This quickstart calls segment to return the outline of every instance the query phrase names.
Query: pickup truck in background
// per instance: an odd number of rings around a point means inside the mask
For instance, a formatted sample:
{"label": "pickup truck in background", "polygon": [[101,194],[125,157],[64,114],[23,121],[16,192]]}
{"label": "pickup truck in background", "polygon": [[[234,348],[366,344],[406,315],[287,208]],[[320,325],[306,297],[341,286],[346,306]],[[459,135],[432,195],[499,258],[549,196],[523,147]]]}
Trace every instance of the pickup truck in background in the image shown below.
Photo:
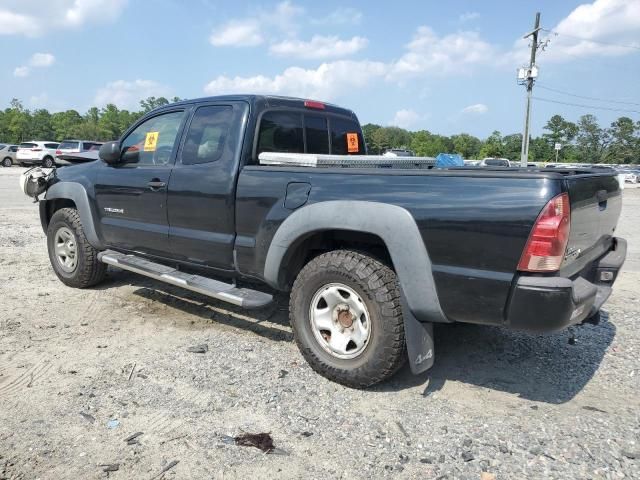
{"label": "pickup truck in background", "polygon": [[168,105],[150,112],[129,128],[119,141],[103,144],[99,160],[63,168],[41,179],[40,214],[53,270],[64,284],[84,289],[102,281],[109,264],[247,308],[259,308],[271,302],[273,290],[290,292],[290,321],[298,347],[313,369],[332,380],[354,387],[366,387],[392,376],[408,358],[415,373],[433,365],[433,323],[467,322],[534,331],[551,331],[597,319],[626,256],[626,241],[614,236],[623,198],[614,173],[580,169],[424,168],[425,159],[367,157],[360,124],[352,111],[316,101],[268,96],[240,95],[191,100]]}

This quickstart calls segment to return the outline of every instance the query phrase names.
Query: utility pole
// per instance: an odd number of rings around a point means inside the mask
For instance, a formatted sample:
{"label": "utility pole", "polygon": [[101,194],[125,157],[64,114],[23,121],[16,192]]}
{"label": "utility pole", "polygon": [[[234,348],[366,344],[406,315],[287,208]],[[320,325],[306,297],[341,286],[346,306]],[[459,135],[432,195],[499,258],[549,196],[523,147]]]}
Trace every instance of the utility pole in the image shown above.
{"label": "utility pole", "polygon": [[528,162],[529,142],[530,119],[531,109],[531,99],[534,80],[537,76],[537,68],[535,64],[536,53],[538,46],[538,34],[540,30],[540,12],[537,12],[533,31],[524,36],[525,39],[531,37],[531,48],[530,61],[528,69],[520,69],[518,77],[526,86],[527,94],[526,110],[521,152],[521,166],[526,167]]}

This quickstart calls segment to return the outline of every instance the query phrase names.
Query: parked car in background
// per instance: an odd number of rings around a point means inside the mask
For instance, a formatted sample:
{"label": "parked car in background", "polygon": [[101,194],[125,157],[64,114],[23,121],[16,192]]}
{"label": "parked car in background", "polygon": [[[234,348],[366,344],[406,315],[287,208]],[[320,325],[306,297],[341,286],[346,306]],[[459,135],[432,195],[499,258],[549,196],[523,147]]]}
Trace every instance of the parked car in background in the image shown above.
{"label": "parked car in background", "polygon": [[[63,140],[58,147],[55,153],[56,153],[55,164],[58,166],[65,166],[77,163],[81,163],[85,161],[89,161],[97,159],[97,152],[99,149],[103,142],[84,140]],[[95,157],[86,157],[82,155],[76,155],[85,152],[89,152],[91,151],[96,152]]]}
{"label": "parked car in background", "polygon": [[397,148],[391,148],[393,149],[389,149],[384,152],[383,156],[398,157],[414,157],[415,153],[412,151],[407,149]]}
{"label": "parked car in background", "polygon": [[508,159],[504,158],[497,158],[489,157],[484,159],[480,162],[480,166],[485,167],[511,167],[511,163]]}
{"label": "parked car in background", "polygon": [[465,167],[466,166],[479,166],[481,162],[480,160],[464,160]]}
{"label": "parked car in background", "polygon": [[624,174],[625,183],[637,184],[640,179],[640,171],[635,171],[623,170]]}
{"label": "parked car in background", "polygon": [[52,168],[55,164],[55,156],[59,143],[51,141],[31,141],[21,143],[16,153],[16,158],[19,164],[22,166],[33,164],[40,164],[46,168]]}
{"label": "parked car in background", "polygon": [[4,167],[10,167],[16,163],[16,153],[19,146],[13,145],[0,144],[0,164]]}

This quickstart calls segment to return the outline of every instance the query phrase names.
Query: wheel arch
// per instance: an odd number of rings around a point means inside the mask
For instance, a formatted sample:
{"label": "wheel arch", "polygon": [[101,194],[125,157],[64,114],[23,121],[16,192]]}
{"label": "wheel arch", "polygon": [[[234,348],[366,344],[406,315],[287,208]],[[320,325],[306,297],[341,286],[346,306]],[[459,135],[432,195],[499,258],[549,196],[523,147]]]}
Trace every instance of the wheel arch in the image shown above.
{"label": "wheel arch", "polygon": [[96,217],[91,208],[88,195],[85,189],[81,184],[73,182],[58,182],[53,185],[47,190],[45,199],[40,201],[40,217],[42,226],[46,234],[50,220],[55,212],[62,208],[75,208],[78,212],[87,241],[95,248],[101,250],[105,248],[97,232],[95,223]]}
{"label": "wheel arch", "polygon": [[[389,261],[395,271],[409,308],[419,320],[431,322],[448,322],[440,306],[431,267],[431,262],[419,230],[412,215],[402,207],[376,202],[338,200],[317,203],[306,206],[294,212],[280,225],[273,238],[266,257],[264,273],[264,280],[276,289],[284,289],[305,263],[314,256],[314,246],[321,245],[319,252],[327,251],[326,240],[335,238],[338,232],[338,239],[349,238],[356,247],[361,239],[367,252],[372,251],[377,258]],[[339,248],[344,248],[344,244],[337,243]]]}

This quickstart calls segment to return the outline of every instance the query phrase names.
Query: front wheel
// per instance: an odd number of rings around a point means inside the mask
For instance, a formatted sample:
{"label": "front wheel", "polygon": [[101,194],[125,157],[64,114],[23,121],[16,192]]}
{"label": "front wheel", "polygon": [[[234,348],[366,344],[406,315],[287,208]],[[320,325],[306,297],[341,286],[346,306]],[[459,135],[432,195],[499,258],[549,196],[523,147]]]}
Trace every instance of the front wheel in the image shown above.
{"label": "front wheel", "polygon": [[42,166],[45,168],[53,168],[54,166],[54,162],[52,158],[50,157],[46,157],[43,159]]}
{"label": "front wheel", "polygon": [[7,157],[3,159],[2,164],[3,167],[10,167],[12,166],[12,162],[11,158]]}
{"label": "front wheel", "polygon": [[302,354],[314,370],[329,379],[351,387],[364,388],[389,378],[402,366],[406,358],[403,320],[401,310],[399,286],[394,271],[378,260],[358,252],[346,250],[337,250],[317,256],[303,268],[294,282],[290,302],[290,320],[296,342]]}
{"label": "front wheel", "polygon": [[57,276],[66,285],[77,288],[85,288],[95,285],[104,279],[106,272],[107,266],[98,260],[98,250],[91,246],[85,236],[78,212],[72,208],[62,208],[54,213],[50,221],[47,231],[47,242],[50,261]]}

